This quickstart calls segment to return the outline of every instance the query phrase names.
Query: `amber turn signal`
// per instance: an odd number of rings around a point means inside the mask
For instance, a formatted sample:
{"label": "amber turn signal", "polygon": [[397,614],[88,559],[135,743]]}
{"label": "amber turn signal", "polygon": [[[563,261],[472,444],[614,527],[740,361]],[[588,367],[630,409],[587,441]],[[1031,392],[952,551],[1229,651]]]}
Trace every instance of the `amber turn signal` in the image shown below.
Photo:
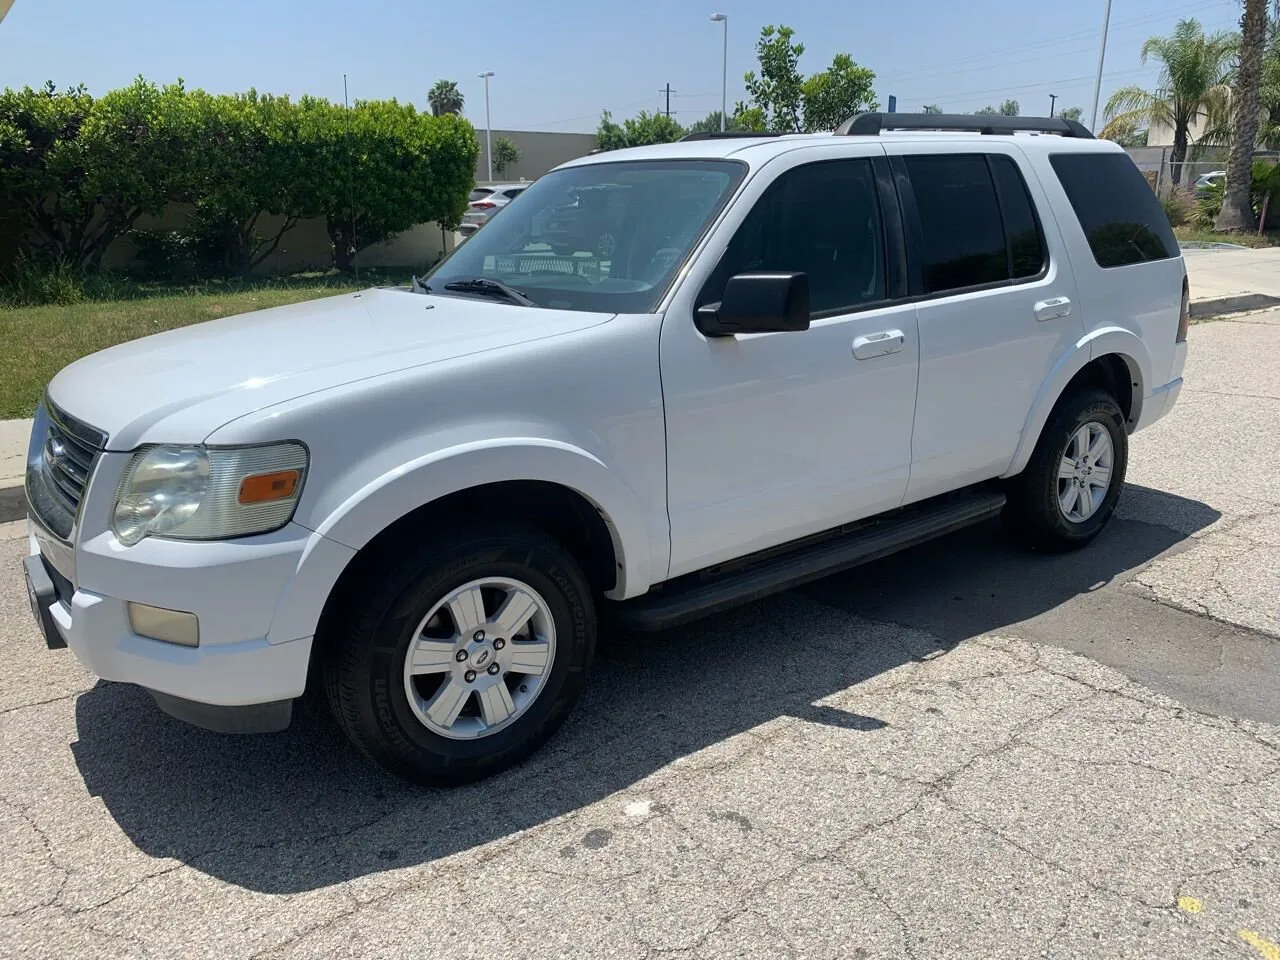
{"label": "amber turn signal", "polygon": [[288,498],[294,495],[301,477],[301,472],[297,470],[289,470],[246,477],[240,484],[238,499],[240,504],[249,504],[269,502]]}

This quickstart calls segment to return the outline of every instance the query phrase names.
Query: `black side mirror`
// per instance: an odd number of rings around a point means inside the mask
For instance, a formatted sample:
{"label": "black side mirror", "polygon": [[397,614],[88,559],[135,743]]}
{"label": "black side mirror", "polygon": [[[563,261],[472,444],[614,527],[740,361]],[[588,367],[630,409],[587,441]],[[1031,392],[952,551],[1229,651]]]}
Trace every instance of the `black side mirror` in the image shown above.
{"label": "black side mirror", "polygon": [[721,302],[703,305],[696,311],[695,324],[704,335],[718,337],[744,333],[758,333],[804,331],[810,327],[810,294],[807,274],[800,272],[755,272],[734,275],[728,280]]}

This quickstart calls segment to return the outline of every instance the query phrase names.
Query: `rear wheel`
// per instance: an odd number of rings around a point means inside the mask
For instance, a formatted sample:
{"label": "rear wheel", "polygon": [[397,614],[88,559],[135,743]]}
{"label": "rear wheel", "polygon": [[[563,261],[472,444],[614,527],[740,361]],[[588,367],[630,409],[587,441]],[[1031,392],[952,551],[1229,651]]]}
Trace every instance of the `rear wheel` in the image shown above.
{"label": "rear wheel", "polygon": [[1127,466],[1127,436],[1123,414],[1112,396],[1096,388],[1081,388],[1063,397],[1047,422],[1026,469],[1009,483],[1005,520],[1012,533],[1034,549],[1057,552],[1081,547],[1094,539],[1112,516],[1121,491]]}
{"label": "rear wheel", "polygon": [[373,566],[352,594],[361,597],[325,643],[324,680],[334,714],[348,736],[371,758],[404,778],[436,785],[456,784],[491,775],[525,758],[555,731],[579,697],[595,646],[595,616],[590,589],[576,561],[557,543],[537,530],[512,525],[440,537],[409,555],[399,554]]}

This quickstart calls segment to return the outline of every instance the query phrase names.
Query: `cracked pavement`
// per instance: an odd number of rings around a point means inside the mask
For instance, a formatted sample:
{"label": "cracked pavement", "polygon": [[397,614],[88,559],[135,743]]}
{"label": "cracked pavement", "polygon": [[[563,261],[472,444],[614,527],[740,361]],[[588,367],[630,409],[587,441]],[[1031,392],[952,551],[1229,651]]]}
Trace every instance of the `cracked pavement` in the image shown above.
{"label": "cracked pavement", "polygon": [[1186,388],[1172,415],[1134,439],[1127,491],[1116,519],[1092,548],[1064,557],[1025,556],[988,525],[654,639],[604,636],[589,693],[562,732],[530,762],[491,781],[452,791],[422,791],[384,776],[351,751],[313,705],[299,711],[289,732],[265,738],[218,737],[169,720],[136,688],[96,682],[67,651],[46,652],[36,637],[19,577],[21,527],[0,527],[0,957],[48,957],[760,957],[777,958],[1280,957],[1280,312],[1193,326]]}

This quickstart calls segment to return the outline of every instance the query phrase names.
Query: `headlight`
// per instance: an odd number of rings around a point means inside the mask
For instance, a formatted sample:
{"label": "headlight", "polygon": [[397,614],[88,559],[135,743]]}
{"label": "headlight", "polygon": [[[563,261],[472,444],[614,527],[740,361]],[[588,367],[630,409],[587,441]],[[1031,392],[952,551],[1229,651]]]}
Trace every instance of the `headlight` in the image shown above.
{"label": "headlight", "polygon": [[142,448],[135,453],[119,484],[111,526],[119,541],[130,546],[149,536],[188,540],[214,540],[269,532],[285,525],[291,518],[301,493],[309,455],[301,443],[288,442],[262,446],[231,448],[162,445]]}

